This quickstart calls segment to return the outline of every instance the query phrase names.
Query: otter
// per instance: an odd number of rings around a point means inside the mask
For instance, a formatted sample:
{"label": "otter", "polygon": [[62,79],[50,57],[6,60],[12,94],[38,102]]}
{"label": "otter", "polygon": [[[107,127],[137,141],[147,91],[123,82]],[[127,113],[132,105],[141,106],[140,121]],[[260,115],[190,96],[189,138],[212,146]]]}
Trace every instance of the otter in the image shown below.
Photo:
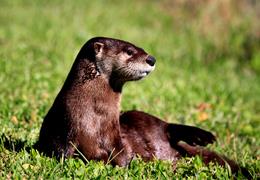
{"label": "otter", "polygon": [[80,151],[86,159],[93,160],[101,160],[105,162],[110,162],[109,157],[113,157],[112,164],[123,166],[127,166],[136,155],[140,155],[144,160],[152,160],[155,158],[165,160],[171,160],[174,166],[181,157],[189,155],[189,156],[202,155],[204,162],[215,161],[222,165],[227,161],[234,169],[239,166],[232,162],[215,153],[197,146],[204,146],[215,141],[215,137],[212,133],[196,127],[176,124],[169,124],[151,115],[138,111],[130,111],[120,114],[120,102],[123,85],[128,81],[132,81],[142,79],[154,70],[156,59],[142,49],[128,42],[116,39],[103,37],[97,37],[91,39],[85,43],[79,52],[65,81],[53,104],[45,117],[41,127],[39,139],[35,146],[39,151],[49,156],[64,157],[69,157],[73,156],[76,149]]}
{"label": "otter", "polygon": [[[127,145],[123,143],[121,135],[121,129],[125,132],[124,126],[119,123],[121,91],[125,82],[142,79],[154,70],[156,60],[153,56],[149,55],[142,49],[128,42],[116,39],[101,37],[95,37],[86,42],[80,50],[64,83],[53,104],[44,119],[41,127],[39,139],[35,146],[38,150],[48,156],[65,157],[73,156],[76,148],[81,151],[86,158],[90,159],[107,161],[109,156],[113,151],[112,155],[119,154],[112,163],[123,166],[127,165],[132,157],[132,151]],[[182,139],[188,142],[201,145],[214,136],[202,129],[200,132],[194,132],[192,136]],[[177,133],[180,135],[190,130],[185,128]],[[122,118],[129,114],[125,113]],[[200,144],[197,139],[201,139]]]}
{"label": "otter", "polygon": [[39,151],[44,152],[47,156],[68,157],[73,156],[76,147],[88,159],[108,161],[109,156],[114,157],[112,163],[122,166],[126,166],[129,162],[129,159],[124,148],[121,137],[119,120],[120,110],[120,103],[122,87],[128,81],[132,81],[142,79],[154,70],[156,60],[142,49],[128,42],[116,39],[101,37],[97,37],[91,39],[85,43],[78,54],[66,79],[52,106],[45,117],[41,127],[39,139],[36,145]]}

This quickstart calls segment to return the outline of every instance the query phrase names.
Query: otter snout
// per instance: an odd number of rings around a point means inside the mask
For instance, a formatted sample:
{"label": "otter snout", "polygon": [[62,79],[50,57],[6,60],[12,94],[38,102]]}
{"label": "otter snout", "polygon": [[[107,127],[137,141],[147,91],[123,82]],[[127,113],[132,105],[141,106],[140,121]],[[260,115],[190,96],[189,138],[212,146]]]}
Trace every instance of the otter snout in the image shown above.
{"label": "otter snout", "polygon": [[154,65],[156,61],[156,59],[152,56],[148,56],[146,60],[146,63],[150,65],[150,66],[154,66]]}

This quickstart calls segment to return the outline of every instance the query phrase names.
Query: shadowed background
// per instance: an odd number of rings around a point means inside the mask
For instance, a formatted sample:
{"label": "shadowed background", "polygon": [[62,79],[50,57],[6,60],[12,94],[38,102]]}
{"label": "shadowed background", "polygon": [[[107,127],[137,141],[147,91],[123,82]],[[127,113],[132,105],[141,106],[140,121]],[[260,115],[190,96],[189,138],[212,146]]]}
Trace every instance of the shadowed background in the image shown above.
{"label": "shadowed background", "polygon": [[85,166],[80,160],[72,159],[60,163],[53,159],[46,158],[33,150],[24,150],[36,142],[41,124],[44,117],[61,87],[80,48],[90,38],[96,36],[105,36],[127,40],[143,48],[157,59],[156,70],[142,81],[128,83],[123,92],[122,110],[136,109],[151,113],[164,119],[169,122],[173,122],[194,125],[210,130],[218,136],[218,143],[210,147],[245,165],[256,178],[260,169],[260,134],[260,27],[259,18],[260,6],[257,0],[246,1],[224,0],[215,1],[189,0],[137,1],[119,1],[115,0],[85,1],[81,0],[73,1],[38,1],[17,0],[11,1],[1,0],[0,5],[0,140],[0,177],[4,178],[21,176],[28,177],[83,177],[101,177],[112,176],[116,178],[156,178],[183,177],[188,176],[200,178],[209,176],[218,177],[229,177],[227,170],[219,167],[206,167],[197,159],[186,160],[180,163],[180,167],[174,175],[169,163],[157,162],[146,164],[140,161],[134,161],[128,169],[115,168],[92,162]]}

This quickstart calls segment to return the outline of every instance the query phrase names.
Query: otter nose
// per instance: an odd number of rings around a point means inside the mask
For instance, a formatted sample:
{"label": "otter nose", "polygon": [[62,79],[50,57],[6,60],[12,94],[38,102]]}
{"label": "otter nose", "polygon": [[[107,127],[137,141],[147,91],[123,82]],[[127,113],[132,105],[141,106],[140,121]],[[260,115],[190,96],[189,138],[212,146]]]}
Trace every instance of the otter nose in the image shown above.
{"label": "otter nose", "polygon": [[154,66],[154,65],[156,61],[156,59],[154,57],[150,56],[148,56],[146,60],[146,64],[147,62],[150,66]]}

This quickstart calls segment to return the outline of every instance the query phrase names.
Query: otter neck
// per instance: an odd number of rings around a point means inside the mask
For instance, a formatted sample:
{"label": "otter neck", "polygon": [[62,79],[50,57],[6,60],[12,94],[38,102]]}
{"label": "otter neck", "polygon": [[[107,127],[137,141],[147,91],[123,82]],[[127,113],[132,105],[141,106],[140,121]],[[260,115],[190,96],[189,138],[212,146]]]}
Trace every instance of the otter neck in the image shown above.
{"label": "otter neck", "polygon": [[86,82],[94,79],[99,76],[100,76],[100,74],[97,68],[95,63],[86,59],[76,59],[70,71],[64,84],[64,86],[68,88],[72,86],[84,85]]}
{"label": "otter neck", "polygon": [[114,92],[118,92],[121,93],[122,91],[123,86],[125,82],[121,80],[120,75],[119,75],[113,71],[113,66],[109,63],[104,63],[105,60],[96,59],[96,68],[100,74],[104,75],[105,76]]}
{"label": "otter neck", "polygon": [[121,93],[122,91],[123,86],[125,82],[120,80],[117,78],[115,77],[117,76],[112,73],[109,79],[109,84],[115,93],[116,92]]}
{"label": "otter neck", "polygon": [[117,76],[113,73],[109,73],[102,71],[102,70],[101,66],[100,69],[97,64],[94,62],[87,59],[80,59],[76,60],[72,67],[70,72],[65,82],[64,86],[69,88],[70,87],[75,85],[80,86],[85,84],[101,76],[109,85],[115,93],[121,93],[122,91],[123,86],[125,82],[124,81],[120,81]]}

